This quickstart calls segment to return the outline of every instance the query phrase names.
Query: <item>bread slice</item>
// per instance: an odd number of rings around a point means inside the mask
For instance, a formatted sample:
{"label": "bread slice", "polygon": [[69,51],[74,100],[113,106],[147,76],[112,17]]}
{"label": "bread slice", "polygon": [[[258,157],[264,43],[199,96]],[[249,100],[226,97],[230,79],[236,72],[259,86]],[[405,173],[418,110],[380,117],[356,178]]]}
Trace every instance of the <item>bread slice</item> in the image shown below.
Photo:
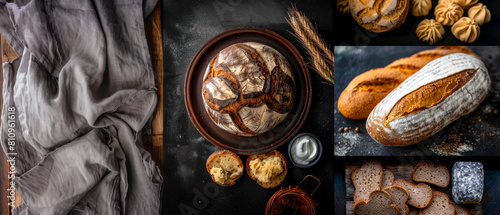
{"label": "bread slice", "polygon": [[468,213],[466,209],[462,206],[458,205],[454,205],[455,209],[455,215],[468,215]]}
{"label": "bread slice", "polygon": [[382,184],[381,188],[383,189],[389,187],[393,185],[394,178],[394,174],[389,170],[384,170],[383,175],[382,182]]}
{"label": "bread slice", "polygon": [[367,160],[361,167],[352,172],[351,178],[355,189],[353,196],[354,202],[361,200],[367,201],[370,195],[373,191],[380,190],[382,183],[383,169],[379,162],[375,160]]}
{"label": "bread slice", "polygon": [[275,150],[264,154],[252,155],[247,158],[246,164],[247,170],[247,174],[261,186],[265,188],[273,188],[281,184],[284,180],[287,174],[287,163],[285,157],[278,151]]}
{"label": "bread slice", "polygon": [[391,196],[387,192],[378,190],[373,192],[369,196],[369,201],[361,200],[357,201],[353,206],[353,211],[355,215],[376,215],[380,214],[387,215],[398,215],[400,214],[397,206],[392,203]]}
{"label": "bread slice", "polygon": [[420,215],[455,215],[455,207],[449,203],[449,197],[445,194],[441,192],[437,191],[436,190],[433,194],[434,197],[432,202],[431,205],[426,208],[421,210]]}
{"label": "bread slice", "polygon": [[441,165],[434,165],[432,162],[428,161],[423,161],[414,167],[413,178],[414,181],[419,182],[423,182],[433,184],[437,186],[444,187],[448,186],[448,185],[450,181],[450,174],[448,170],[445,166]]}
{"label": "bread slice", "polygon": [[237,154],[227,150],[220,150],[211,154],[207,160],[206,165],[206,169],[211,175],[212,180],[216,183],[222,186],[231,186],[235,184],[237,179],[238,179],[242,176],[244,167],[243,163]]}
{"label": "bread slice", "polygon": [[420,211],[421,210],[414,207],[410,206],[409,209],[410,207],[409,211],[409,215],[419,215]]}
{"label": "bread slice", "polygon": [[425,208],[429,206],[432,202],[433,198],[433,191],[428,185],[420,183],[421,184],[415,185],[402,179],[398,179],[394,181],[394,185],[398,185],[403,187],[407,190],[409,194],[409,198],[407,203],[415,207],[420,208]]}
{"label": "bread slice", "polygon": [[388,187],[382,190],[390,194],[393,204],[397,206],[399,210],[401,215],[408,215],[409,213],[409,208],[406,203],[409,197],[409,194],[407,190],[401,186],[397,185],[393,185],[389,187]]}

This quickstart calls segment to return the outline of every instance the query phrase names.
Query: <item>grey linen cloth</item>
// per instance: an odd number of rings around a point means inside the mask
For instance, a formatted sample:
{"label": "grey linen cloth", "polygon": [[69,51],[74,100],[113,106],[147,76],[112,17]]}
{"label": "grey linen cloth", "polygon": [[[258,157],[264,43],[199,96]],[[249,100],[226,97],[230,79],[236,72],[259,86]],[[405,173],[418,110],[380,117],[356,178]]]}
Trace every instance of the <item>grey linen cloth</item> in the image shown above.
{"label": "grey linen cloth", "polygon": [[[144,30],[144,18],[154,7],[156,0],[16,0],[10,1],[0,0],[0,32],[19,55],[12,63],[3,63],[3,103],[0,139],[3,150],[10,157],[14,157],[16,170],[15,187],[25,202],[12,211],[16,214],[159,214],[160,202],[161,173],[151,157],[143,148],[140,136],[143,128],[152,115],[157,102],[154,78]],[[13,129],[9,130],[8,121],[10,115],[15,116]],[[8,145],[8,137],[15,133],[15,146]],[[12,108],[16,108],[14,114],[7,115]]]}

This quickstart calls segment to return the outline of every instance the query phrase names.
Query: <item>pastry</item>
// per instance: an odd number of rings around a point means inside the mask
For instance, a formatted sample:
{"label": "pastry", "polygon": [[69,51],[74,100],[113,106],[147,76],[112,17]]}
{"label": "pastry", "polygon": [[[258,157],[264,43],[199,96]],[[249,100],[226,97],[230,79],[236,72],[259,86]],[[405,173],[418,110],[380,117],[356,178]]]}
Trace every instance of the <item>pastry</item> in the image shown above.
{"label": "pastry", "polygon": [[244,166],[241,160],[238,155],[230,151],[226,150],[220,150],[211,154],[207,160],[206,165],[206,169],[211,175],[212,180],[216,183],[222,186],[231,186],[235,184],[237,179],[241,177],[243,173]]}
{"label": "pastry", "polygon": [[273,128],[286,118],[293,105],[295,90],[295,83],[292,70],[286,58],[272,47],[260,43],[248,42],[234,44],[220,51],[211,61],[205,72],[202,91],[204,106],[211,120],[219,127],[233,134],[241,136],[254,136],[265,132]]}
{"label": "pastry", "polygon": [[471,43],[473,42],[479,37],[480,33],[480,28],[479,26],[475,21],[468,17],[463,17],[455,23],[452,27],[452,32],[455,37],[464,42]]}
{"label": "pastry", "polygon": [[374,191],[381,189],[383,172],[382,165],[381,167],[380,163],[374,160],[367,160],[361,167],[352,172],[351,178],[355,189],[353,196],[354,202],[361,200],[368,201],[369,195]]}
{"label": "pastry", "polygon": [[380,102],[369,115],[366,124],[369,135],[381,144],[391,146],[408,146],[419,142],[433,135],[452,122],[464,115],[471,113],[485,98],[489,91],[491,81],[487,70],[482,61],[471,55],[459,53],[445,56],[432,61],[419,71],[407,79]]}
{"label": "pastry", "polygon": [[434,13],[436,21],[437,21],[444,25],[450,26],[452,25],[463,16],[464,11],[460,5],[453,3],[449,1],[440,1],[436,7]]}
{"label": "pastry", "polygon": [[412,177],[414,181],[419,182],[423,182],[431,184],[441,187],[445,188],[444,187],[448,186],[450,179],[450,174],[448,170],[445,166],[441,165],[434,165],[432,162],[428,161],[423,161],[414,167],[414,171]]}
{"label": "pastry", "polygon": [[351,14],[358,24],[364,28],[371,31],[376,32],[384,32],[389,31],[401,25],[405,20],[408,13],[409,7],[409,0],[392,0],[380,1],[368,0],[370,1],[362,0],[350,0],[350,10]]}
{"label": "pastry", "polygon": [[349,1],[351,0],[337,0],[336,4],[337,8],[341,13],[346,14],[350,14]]}
{"label": "pastry", "polygon": [[417,37],[421,40],[431,45],[436,43],[443,38],[442,37],[442,36],[445,32],[444,27],[438,22],[437,22],[433,19],[425,19],[417,26],[416,33]]}
{"label": "pastry", "polygon": [[427,185],[422,183],[415,185],[409,182],[402,179],[398,179],[394,181],[394,184],[397,185],[401,186],[407,190],[409,194],[409,197],[407,203],[415,207],[420,208],[425,208],[429,206],[432,202],[433,198],[433,192],[431,188]]}
{"label": "pastry", "polygon": [[481,202],[484,189],[484,169],[482,163],[478,162],[456,162],[452,169],[452,196],[455,203],[460,204],[466,204],[477,203]]}
{"label": "pastry", "polygon": [[361,200],[355,203],[353,207],[353,211],[355,215],[372,215],[376,214],[393,215],[399,215],[400,213],[396,205],[393,204],[391,197],[387,192],[378,190],[373,192],[369,196],[369,200]]}
{"label": "pastry", "polygon": [[276,187],[282,183],[285,178],[287,174],[287,163],[285,157],[278,151],[275,150],[264,154],[256,155],[252,155],[248,157],[246,163],[247,173],[251,179],[256,181],[261,186],[265,188],[272,188]]}
{"label": "pastry", "polygon": [[454,3],[455,3],[459,5],[465,9],[468,9],[477,3],[480,0],[446,0]]}
{"label": "pastry", "polygon": [[420,215],[455,215],[455,208],[449,201],[449,197],[445,194],[441,192],[437,191],[436,191],[432,193],[434,194],[433,200],[430,206],[421,210]]}
{"label": "pastry", "polygon": [[346,118],[355,119],[366,119],[375,106],[396,87],[408,77],[419,70],[428,63],[435,59],[449,54],[461,52],[462,53],[473,54],[471,50],[466,47],[454,46],[444,46],[433,49],[422,51],[410,57],[403,58],[395,61],[384,68],[373,69],[359,75],[351,81],[341,94],[338,100],[338,109]]}
{"label": "pastry", "polygon": [[427,16],[432,7],[432,3],[431,0],[411,0],[411,4],[410,9],[413,16],[418,17],[423,16]]}
{"label": "pastry", "polygon": [[471,7],[468,12],[468,16],[473,20],[480,26],[481,26],[486,23],[490,22],[491,18],[491,14],[489,10],[486,6],[481,3],[477,3],[477,4]]}

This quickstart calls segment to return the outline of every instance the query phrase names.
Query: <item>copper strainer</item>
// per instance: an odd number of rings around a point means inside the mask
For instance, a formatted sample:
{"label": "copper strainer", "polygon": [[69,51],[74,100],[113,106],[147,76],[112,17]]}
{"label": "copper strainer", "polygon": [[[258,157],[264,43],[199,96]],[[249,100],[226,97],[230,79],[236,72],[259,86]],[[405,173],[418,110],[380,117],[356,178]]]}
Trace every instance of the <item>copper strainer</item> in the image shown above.
{"label": "copper strainer", "polygon": [[[320,187],[321,183],[319,179],[311,175],[306,175],[300,183],[296,186],[283,187],[272,196],[268,201],[265,214],[268,215],[282,215],[286,214],[301,215],[316,215],[316,202],[312,198],[312,196],[316,190]],[[303,190],[298,187],[308,178],[312,178],[316,180],[318,184],[314,190],[309,194]]]}

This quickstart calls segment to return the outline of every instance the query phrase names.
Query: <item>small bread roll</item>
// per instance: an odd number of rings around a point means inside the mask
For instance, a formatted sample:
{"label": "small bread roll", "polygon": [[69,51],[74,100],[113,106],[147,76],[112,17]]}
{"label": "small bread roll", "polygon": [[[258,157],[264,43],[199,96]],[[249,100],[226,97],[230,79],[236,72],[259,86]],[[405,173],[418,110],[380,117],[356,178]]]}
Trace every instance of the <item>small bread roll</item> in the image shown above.
{"label": "small bread roll", "polygon": [[470,8],[468,12],[469,19],[470,18],[472,19],[480,26],[484,25],[482,24],[488,23],[491,19],[491,14],[488,8],[484,5],[482,3],[478,3]]}
{"label": "small bread roll", "polygon": [[437,21],[444,25],[450,26],[452,25],[463,16],[464,11],[460,5],[453,3],[449,1],[441,0],[438,4],[435,9],[434,13]]}
{"label": "small bread roll", "polygon": [[447,0],[449,1],[459,5],[465,9],[468,9],[477,3],[478,3],[479,0]]}
{"label": "small bread roll", "polygon": [[346,14],[350,14],[349,5],[349,0],[337,0],[337,3],[336,4],[337,8],[341,13]]}
{"label": "small bread roll", "polygon": [[366,0],[350,0],[349,5],[351,14],[360,26],[368,30],[375,32],[384,32],[389,31],[396,28],[402,24],[405,20],[408,13],[409,7],[409,0],[388,0],[384,1]]}
{"label": "small bread roll", "polygon": [[410,9],[413,16],[417,17],[424,16],[428,15],[432,7],[432,3],[431,0],[411,0],[411,4]]}
{"label": "small bread roll", "polygon": [[442,36],[445,32],[444,27],[438,22],[433,19],[424,19],[418,26],[416,30],[416,34],[419,39],[431,45],[436,43],[437,42],[442,39]]}
{"label": "small bread roll", "polygon": [[455,37],[464,42],[471,43],[473,42],[479,37],[480,33],[480,28],[479,26],[475,21],[468,17],[463,17],[455,23],[452,27],[452,32]]}

